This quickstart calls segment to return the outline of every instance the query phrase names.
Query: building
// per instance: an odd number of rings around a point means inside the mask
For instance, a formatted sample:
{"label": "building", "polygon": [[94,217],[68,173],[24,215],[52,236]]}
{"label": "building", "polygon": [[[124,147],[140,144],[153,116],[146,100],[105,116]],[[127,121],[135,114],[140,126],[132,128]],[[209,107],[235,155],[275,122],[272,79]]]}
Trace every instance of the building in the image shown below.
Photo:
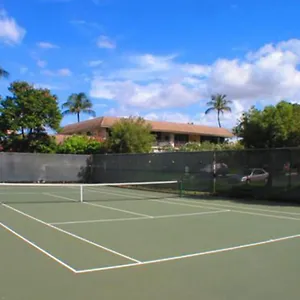
{"label": "building", "polygon": [[[146,120],[147,123],[151,125],[152,129],[152,133],[156,135],[156,141],[153,147],[153,151],[158,151],[163,147],[170,146],[176,148],[190,142],[205,142],[203,141],[216,142],[218,141],[223,142],[227,138],[233,137],[233,134],[225,128],[214,127],[198,125],[169,122],[153,121]],[[104,139],[109,135],[110,129],[120,118],[114,117],[104,117],[106,116],[68,125],[62,128],[60,135],[84,134],[91,136],[95,136]]]}

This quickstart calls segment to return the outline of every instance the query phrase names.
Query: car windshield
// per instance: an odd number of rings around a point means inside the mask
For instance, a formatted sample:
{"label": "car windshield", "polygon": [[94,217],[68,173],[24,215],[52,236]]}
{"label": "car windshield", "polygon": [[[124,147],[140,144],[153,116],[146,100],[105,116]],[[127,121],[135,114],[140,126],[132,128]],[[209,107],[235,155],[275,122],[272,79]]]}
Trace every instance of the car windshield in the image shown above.
{"label": "car windshield", "polygon": [[253,170],[251,169],[244,169],[243,171],[243,175],[246,176],[251,174]]}

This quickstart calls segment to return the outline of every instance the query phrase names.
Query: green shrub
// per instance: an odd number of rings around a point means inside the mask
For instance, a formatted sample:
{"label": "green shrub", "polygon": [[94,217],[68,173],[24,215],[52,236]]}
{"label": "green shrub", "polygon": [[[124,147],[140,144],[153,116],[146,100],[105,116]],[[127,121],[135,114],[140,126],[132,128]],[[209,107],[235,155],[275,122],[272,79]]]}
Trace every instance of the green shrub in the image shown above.
{"label": "green shrub", "polygon": [[185,152],[202,151],[211,151],[237,150],[241,150],[245,147],[238,142],[234,143],[222,143],[218,144],[212,143],[206,141],[206,142],[199,143],[191,142],[186,144],[179,149],[179,151]]}
{"label": "green shrub", "polygon": [[100,153],[102,152],[104,147],[104,143],[101,142],[94,139],[90,137],[78,135],[74,135],[70,137],[69,137],[62,142],[62,143],[57,146],[57,153],[66,154],[91,154]]}

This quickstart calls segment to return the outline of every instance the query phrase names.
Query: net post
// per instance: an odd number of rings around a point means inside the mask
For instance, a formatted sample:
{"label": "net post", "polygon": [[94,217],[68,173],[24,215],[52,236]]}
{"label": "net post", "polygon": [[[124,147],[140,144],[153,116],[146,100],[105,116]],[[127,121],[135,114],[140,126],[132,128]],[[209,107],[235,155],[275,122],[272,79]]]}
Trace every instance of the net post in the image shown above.
{"label": "net post", "polygon": [[83,202],[83,185],[80,185],[80,202]]}

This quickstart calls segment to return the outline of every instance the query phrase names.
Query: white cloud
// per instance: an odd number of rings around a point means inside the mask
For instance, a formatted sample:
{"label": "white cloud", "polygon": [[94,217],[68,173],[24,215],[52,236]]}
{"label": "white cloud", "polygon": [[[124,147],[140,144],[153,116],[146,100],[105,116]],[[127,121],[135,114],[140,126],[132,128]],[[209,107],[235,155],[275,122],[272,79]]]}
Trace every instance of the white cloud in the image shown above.
{"label": "white cloud", "polygon": [[43,60],[37,60],[37,65],[41,68],[43,68],[47,66],[47,61]]}
{"label": "white cloud", "polygon": [[114,49],[116,48],[116,43],[107,36],[101,35],[98,39],[97,41],[97,45],[99,48]]}
{"label": "white cloud", "polygon": [[[199,110],[204,110],[211,94],[219,93],[226,94],[229,99],[233,100],[232,114],[224,114],[222,121],[224,125],[230,127],[236,124],[236,119],[240,117],[243,110],[248,109],[252,105],[259,105],[274,104],[283,99],[295,102],[300,102],[300,73],[299,69],[300,59],[300,40],[293,39],[275,44],[264,45],[255,51],[247,53],[244,58],[230,59],[220,58],[210,65],[178,63],[176,55],[156,56],[149,54],[133,56],[128,57],[126,66],[117,68],[102,76],[95,74],[92,80],[90,93],[92,97],[116,101],[120,106],[124,107],[123,112],[127,110],[134,113],[135,109],[143,113],[155,114],[161,118],[173,118],[187,120],[187,116],[168,114],[168,110],[173,108],[186,107],[192,104],[199,103]],[[215,114],[206,115],[202,114],[196,118],[203,124],[216,125],[216,118]],[[190,117],[190,121],[195,121],[194,117]]]}
{"label": "white cloud", "polygon": [[13,45],[21,43],[26,33],[26,30],[17,24],[15,20],[7,15],[7,12],[4,10],[0,10],[0,41],[10,45]]}
{"label": "white cloud", "polygon": [[63,76],[71,76],[72,74],[72,73],[69,69],[66,68],[58,70],[58,75]]}
{"label": "white cloud", "polygon": [[103,26],[102,26],[96,22],[90,22],[85,20],[79,19],[75,20],[71,20],[70,23],[71,24],[77,26],[89,28],[91,30],[97,30],[95,31],[103,30]]}
{"label": "white cloud", "polygon": [[59,85],[44,83],[35,83],[34,86],[36,88],[49,89],[50,91],[53,90],[65,90],[70,89],[68,88],[70,87],[61,85],[57,84]]}
{"label": "white cloud", "polygon": [[41,42],[37,43],[37,45],[39,48],[48,49],[53,49],[58,48],[60,47],[56,45],[48,42]]}
{"label": "white cloud", "polygon": [[22,74],[22,75],[27,73],[28,72],[28,68],[24,66],[20,68],[20,74]]}
{"label": "white cloud", "polygon": [[43,70],[41,73],[48,76],[59,76],[64,77],[73,75],[72,74],[72,73],[69,69],[65,68],[61,69],[60,69],[56,71],[47,70]]}
{"label": "white cloud", "polygon": [[92,60],[94,61],[89,61],[88,64],[88,66],[92,67],[96,67],[102,64],[104,62],[101,60]]}
{"label": "white cloud", "polygon": [[108,105],[104,103],[98,103],[97,105],[97,103],[92,106],[95,108],[104,108],[108,107]]}

